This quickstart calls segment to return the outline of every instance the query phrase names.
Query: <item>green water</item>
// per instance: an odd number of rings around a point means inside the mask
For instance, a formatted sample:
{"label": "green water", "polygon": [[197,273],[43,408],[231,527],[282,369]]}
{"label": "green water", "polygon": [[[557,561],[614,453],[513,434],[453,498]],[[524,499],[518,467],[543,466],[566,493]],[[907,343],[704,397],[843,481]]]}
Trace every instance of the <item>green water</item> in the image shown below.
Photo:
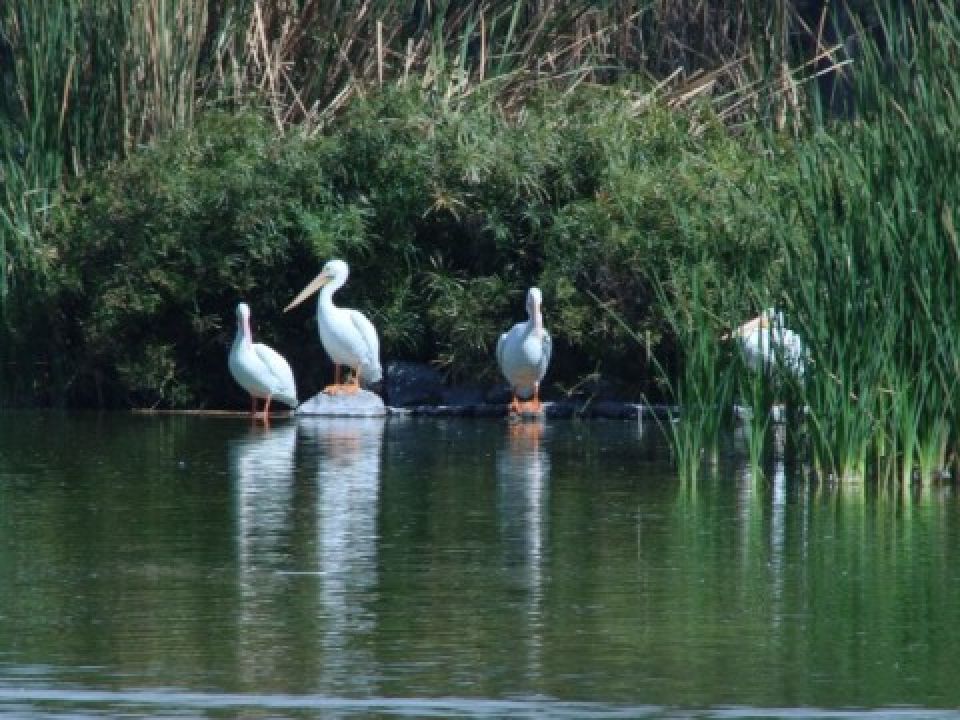
{"label": "green water", "polygon": [[635,422],[559,422],[511,427],[497,420],[307,420],[275,422],[269,430],[234,419],[11,413],[0,415],[0,717],[741,717],[954,717],[960,700],[960,521],[952,485],[905,494],[811,484],[774,471],[760,482],[731,464],[692,487],[674,477],[662,451]]}

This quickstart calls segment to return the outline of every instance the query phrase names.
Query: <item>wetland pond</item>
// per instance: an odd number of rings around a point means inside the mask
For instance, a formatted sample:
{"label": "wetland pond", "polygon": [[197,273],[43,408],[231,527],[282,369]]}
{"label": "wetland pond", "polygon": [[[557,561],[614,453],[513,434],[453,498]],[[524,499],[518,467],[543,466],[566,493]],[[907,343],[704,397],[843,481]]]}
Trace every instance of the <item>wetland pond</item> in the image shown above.
{"label": "wetland pond", "polygon": [[688,718],[697,717],[957,717],[960,704],[960,510],[953,485],[936,485],[921,492],[817,484],[775,471],[761,481],[731,465],[692,484],[679,481],[651,430],[627,421],[558,421],[511,426],[498,419],[276,419],[268,430],[241,418],[6,412],[0,423],[0,717],[353,718],[434,717]]}

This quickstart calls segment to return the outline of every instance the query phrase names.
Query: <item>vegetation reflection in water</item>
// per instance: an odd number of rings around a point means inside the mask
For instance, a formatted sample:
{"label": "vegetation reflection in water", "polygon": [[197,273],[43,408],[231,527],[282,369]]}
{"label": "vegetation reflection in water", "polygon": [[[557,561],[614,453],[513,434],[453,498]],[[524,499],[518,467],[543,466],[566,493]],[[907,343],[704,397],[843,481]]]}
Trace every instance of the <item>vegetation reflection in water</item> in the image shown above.
{"label": "vegetation reflection in water", "polygon": [[941,718],[960,703],[953,672],[959,659],[960,571],[952,557],[958,545],[957,501],[951,485],[928,487],[916,495],[871,486],[825,485],[795,480],[784,467],[768,467],[765,479],[733,466],[690,483],[673,475],[658,440],[631,423],[571,422],[511,426],[493,421],[302,419],[265,428],[236,421],[100,415],[6,414],[0,422],[0,715],[98,713],[158,716],[243,712],[275,716],[643,716],[837,716],[882,714],[905,704],[915,714]]}

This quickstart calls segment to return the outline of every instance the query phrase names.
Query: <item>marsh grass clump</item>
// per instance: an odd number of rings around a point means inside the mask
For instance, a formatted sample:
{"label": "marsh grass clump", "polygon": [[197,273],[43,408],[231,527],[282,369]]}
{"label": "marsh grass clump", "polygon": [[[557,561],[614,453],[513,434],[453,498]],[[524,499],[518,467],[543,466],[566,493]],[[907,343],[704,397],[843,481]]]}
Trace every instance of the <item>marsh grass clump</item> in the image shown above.
{"label": "marsh grass clump", "polygon": [[677,409],[677,416],[669,420],[665,433],[680,473],[685,479],[696,480],[704,467],[716,467],[719,460],[723,435],[732,427],[733,396],[737,364],[731,361],[731,353],[720,341],[721,327],[707,312],[705,299],[708,283],[699,271],[691,274],[689,301],[684,301],[670,295],[676,291],[664,282],[657,285],[658,296],[664,307],[670,308],[667,318],[676,341],[679,368],[669,373],[663,365],[656,365],[668,389],[668,396]]}
{"label": "marsh grass clump", "polygon": [[859,478],[873,474],[909,481],[916,476],[927,479],[943,468],[958,448],[960,333],[960,247],[956,231],[960,201],[960,147],[956,142],[960,112],[960,79],[954,62],[960,51],[960,19],[951,4],[922,1],[908,6],[888,3],[875,28],[860,31],[863,42],[855,79],[858,119],[853,125],[826,124],[802,147],[796,217],[809,229],[809,245],[784,247],[795,283],[783,287],[788,306],[811,350],[814,370],[803,387],[814,460],[823,474]]}

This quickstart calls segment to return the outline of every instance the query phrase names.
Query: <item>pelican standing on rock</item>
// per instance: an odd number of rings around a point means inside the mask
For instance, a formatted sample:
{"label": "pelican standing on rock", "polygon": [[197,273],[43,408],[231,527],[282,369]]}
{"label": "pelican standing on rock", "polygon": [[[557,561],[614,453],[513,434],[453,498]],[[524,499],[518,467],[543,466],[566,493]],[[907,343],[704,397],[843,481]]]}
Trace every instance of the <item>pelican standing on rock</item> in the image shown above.
{"label": "pelican standing on rock", "polygon": [[[379,358],[379,342],[376,330],[370,320],[359,311],[336,306],[333,301],[333,294],[346,283],[349,273],[347,262],[336,259],[327,262],[318,276],[306,286],[286,308],[286,312],[297,306],[314,293],[320,290],[317,307],[317,320],[319,334],[323,347],[334,363],[335,373],[335,383],[324,388],[324,392],[332,394],[349,394],[358,392],[361,380],[366,384],[379,382],[383,376]],[[353,371],[351,381],[345,385],[341,383],[341,365],[349,366]]]}
{"label": "pelican standing on rock", "polygon": [[228,367],[235,381],[251,395],[252,413],[255,418],[257,411],[257,398],[265,398],[263,416],[266,421],[269,417],[271,398],[275,398],[295,409],[298,404],[294,377],[291,367],[283,357],[269,346],[261,343],[254,343],[250,323],[250,307],[242,301],[236,307],[237,332],[228,357]]}
{"label": "pelican standing on rock", "polygon": [[783,313],[772,308],[767,308],[761,314],[736,328],[730,335],[738,339],[743,348],[747,363],[754,370],[769,369],[780,363],[798,378],[803,376],[805,368],[807,352],[799,335],[785,326]]}
{"label": "pelican standing on rock", "polygon": [[[539,386],[547,371],[551,356],[552,342],[549,334],[544,327],[541,310],[542,298],[541,291],[535,286],[528,290],[526,298],[527,321],[515,324],[509,331],[501,335],[497,345],[496,356],[501,370],[511,387],[513,395],[510,410],[515,413],[530,412],[540,412]],[[526,401],[521,403],[518,398]]]}

